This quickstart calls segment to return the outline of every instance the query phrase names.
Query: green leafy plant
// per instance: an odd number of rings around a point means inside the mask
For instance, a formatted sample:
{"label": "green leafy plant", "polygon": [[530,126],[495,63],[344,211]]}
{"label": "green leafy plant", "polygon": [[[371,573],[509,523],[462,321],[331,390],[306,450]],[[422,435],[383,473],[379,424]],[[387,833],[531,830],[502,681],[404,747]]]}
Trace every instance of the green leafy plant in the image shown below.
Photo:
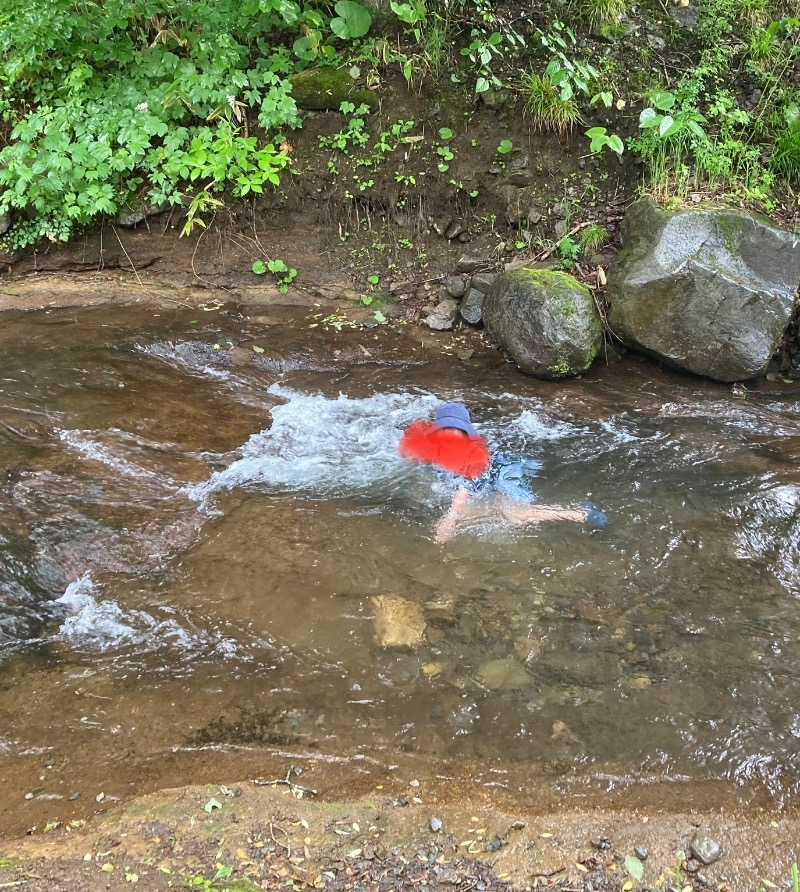
{"label": "green leafy plant", "polygon": [[508,139],[502,139],[496,149],[498,154],[503,155],[507,155],[513,151],[513,142]]}
{"label": "green leafy plant", "polygon": [[786,126],[777,139],[771,161],[771,167],[777,173],[793,184],[800,182],[800,106],[793,102],[784,109],[783,116]]}
{"label": "green leafy plant", "polygon": [[334,34],[343,40],[351,40],[365,36],[370,29],[372,22],[372,17],[369,11],[360,3],[355,0],[338,0],[333,9],[337,14],[330,22],[330,27]]}
{"label": "green leafy plant", "polygon": [[624,150],[624,144],[622,139],[616,134],[608,134],[606,127],[593,127],[586,131],[585,135],[590,139],[590,150],[592,154],[599,154],[605,146],[612,151],[621,157]]}
{"label": "green leafy plant", "polygon": [[449,168],[449,162],[453,160],[454,156],[453,152],[446,144],[445,146],[436,146],[436,153],[441,159],[437,165],[438,170],[441,172],[446,172]]}
{"label": "green leafy plant", "polygon": [[676,98],[673,93],[664,91],[654,95],[651,100],[652,106],[646,108],[640,113],[639,122],[640,129],[657,131],[659,139],[665,140],[690,134],[702,140],[707,136],[700,124],[705,121],[704,116],[692,109],[676,107]]}
{"label": "green leafy plant", "polygon": [[[4,59],[1,110],[11,129],[0,153],[0,213],[11,213],[13,224],[6,241],[29,245],[42,238],[64,242],[78,229],[127,205],[178,205],[189,211],[189,229],[201,223],[203,210],[217,206],[211,197],[229,191],[242,196],[274,184],[289,159],[274,144],[249,136],[248,117],[256,118],[265,132],[274,133],[299,125],[297,110],[285,78],[287,54],[271,47],[267,38],[278,29],[298,29],[317,20],[290,0],[256,12],[242,12],[237,6],[202,0],[178,0],[145,14],[123,0],[94,3],[67,0],[45,7],[33,7],[21,0],[5,0],[0,18],[0,55]],[[257,44],[263,48],[256,56],[250,49]]]}
{"label": "green leafy plant", "polygon": [[680,849],[675,856],[675,862],[672,868],[665,871],[669,884],[667,888],[672,892],[684,892],[684,888],[690,890],[694,887],[690,884],[684,884],[683,879],[683,866],[686,860],[686,853]]}
{"label": "green leafy plant", "polygon": [[576,101],[572,98],[564,100],[560,91],[547,75],[542,75],[531,71],[523,82],[523,90],[526,95],[524,110],[524,115],[534,130],[562,133],[570,132],[581,119],[581,117]]}
{"label": "green leafy plant", "polygon": [[252,264],[251,270],[257,275],[264,275],[268,271],[273,274],[279,291],[283,294],[287,292],[297,276],[297,270],[293,268],[288,267],[286,263],[281,259],[268,260],[266,264],[261,260],[257,259]]}
{"label": "green leafy plant", "polygon": [[574,31],[559,21],[554,21],[549,32],[537,31],[539,42],[549,53],[551,57],[542,75],[532,70],[523,81],[523,91],[526,95],[525,114],[534,129],[555,131],[561,133],[570,131],[581,118],[576,99],[577,95],[582,94],[592,99],[593,103],[601,99],[608,106],[611,100],[611,94],[605,91],[592,96],[591,86],[599,77],[597,69],[587,61],[571,57],[576,45]]}
{"label": "green leafy plant", "polygon": [[626,855],[624,861],[624,865],[627,872],[632,878],[638,882],[642,880],[644,872],[644,866],[641,860],[634,855]]}
{"label": "green leafy plant", "polygon": [[557,247],[561,262],[562,267],[569,269],[573,267],[580,255],[581,247],[571,236],[565,236],[557,242]]}

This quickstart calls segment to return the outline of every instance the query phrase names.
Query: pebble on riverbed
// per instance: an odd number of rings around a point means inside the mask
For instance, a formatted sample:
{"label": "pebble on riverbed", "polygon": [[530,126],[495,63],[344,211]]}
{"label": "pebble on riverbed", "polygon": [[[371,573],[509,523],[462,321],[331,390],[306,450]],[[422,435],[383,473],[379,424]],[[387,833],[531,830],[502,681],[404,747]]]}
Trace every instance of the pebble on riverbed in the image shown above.
{"label": "pebble on riverbed", "polygon": [[712,838],[707,833],[699,832],[692,837],[689,847],[692,856],[704,865],[710,865],[719,859],[724,852],[720,843]]}
{"label": "pebble on riverbed", "polygon": [[379,646],[384,649],[411,650],[417,648],[422,642],[427,625],[420,605],[398,595],[386,594],[370,598],[374,616],[374,637]]}

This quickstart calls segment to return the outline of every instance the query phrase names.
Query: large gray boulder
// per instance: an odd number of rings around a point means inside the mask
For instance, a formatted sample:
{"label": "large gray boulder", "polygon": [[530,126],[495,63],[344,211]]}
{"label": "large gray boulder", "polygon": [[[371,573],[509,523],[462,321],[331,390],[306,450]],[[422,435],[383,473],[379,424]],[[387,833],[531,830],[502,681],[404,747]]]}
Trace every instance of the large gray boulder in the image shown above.
{"label": "large gray boulder", "polygon": [[781,340],[791,316],[800,279],[800,243],[792,233],[775,228],[765,220],[740,210],[723,208],[666,212],[646,198],[631,206],[622,225],[623,250],[608,278],[609,321],[612,331],[626,344],[693,373],[726,382],[739,381],[762,375]]}
{"label": "large gray boulder", "polygon": [[498,276],[484,302],[483,319],[485,327],[491,336],[508,354],[522,371],[538,378],[553,379],[577,376],[587,371],[602,346],[603,338],[602,325],[590,291],[573,277],[561,272],[517,267]]}

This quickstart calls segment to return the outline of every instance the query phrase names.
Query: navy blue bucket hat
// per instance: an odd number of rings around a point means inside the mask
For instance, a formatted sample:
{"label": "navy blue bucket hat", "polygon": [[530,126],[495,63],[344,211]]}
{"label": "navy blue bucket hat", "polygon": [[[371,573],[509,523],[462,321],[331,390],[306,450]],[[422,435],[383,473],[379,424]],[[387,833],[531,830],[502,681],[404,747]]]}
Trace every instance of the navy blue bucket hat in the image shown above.
{"label": "navy blue bucket hat", "polygon": [[455,402],[443,404],[436,408],[434,426],[438,428],[447,428],[460,430],[471,436],[479,436],[478,432],[472,424],[470,420],[470,416],[468,411],[464,405]]}

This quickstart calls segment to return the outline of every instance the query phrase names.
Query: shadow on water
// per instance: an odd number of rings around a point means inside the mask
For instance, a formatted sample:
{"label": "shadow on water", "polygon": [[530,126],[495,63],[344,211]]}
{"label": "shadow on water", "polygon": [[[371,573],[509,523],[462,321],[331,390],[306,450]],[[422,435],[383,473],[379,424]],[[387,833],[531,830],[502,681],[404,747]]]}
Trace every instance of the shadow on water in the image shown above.
{"label": "shadow on water", "polygon": [[[725,388],[626,363],[583,380],[555,386],[475,363],[457,367],[399,337],[276,326],[260,330],[242,319],[69,311],[10,317],[1,331],[5,360],[0,390],[0,661],[0,712],[14,718],[0,729],[0,762],[6,783],[27,784],[44,759],[63,769],[60,783],[72,788],[113,771],[135,788],[144,767],[163,784],[178,779],[175,753],[225,752],[231,772],[241,754],[275,749],[385,756],[404,753],[573,769],[599,784],[717,778],[742,792],[785,803],[796,788],[800,729],[795,695],[800,667],[800,474],[794,460],[800,434],[798,393],[752,392],[742,401]],[[590,499],[611,517],[604,531],[564,522],[516,532],[491,523],[471,527],[443,548],[432,543],[432,527],[450,500],[454,481],[400,461],[395,450],[403,427],[453,397],[466,400],[492,448],[543,463],[532,485],[540,501],[576,505]],[[375,640],[373,596],[393,594],[420,605],[427,625],[423,642],[411,652],[384,651]],[[261,354],[246,346],[257,335]]]}

